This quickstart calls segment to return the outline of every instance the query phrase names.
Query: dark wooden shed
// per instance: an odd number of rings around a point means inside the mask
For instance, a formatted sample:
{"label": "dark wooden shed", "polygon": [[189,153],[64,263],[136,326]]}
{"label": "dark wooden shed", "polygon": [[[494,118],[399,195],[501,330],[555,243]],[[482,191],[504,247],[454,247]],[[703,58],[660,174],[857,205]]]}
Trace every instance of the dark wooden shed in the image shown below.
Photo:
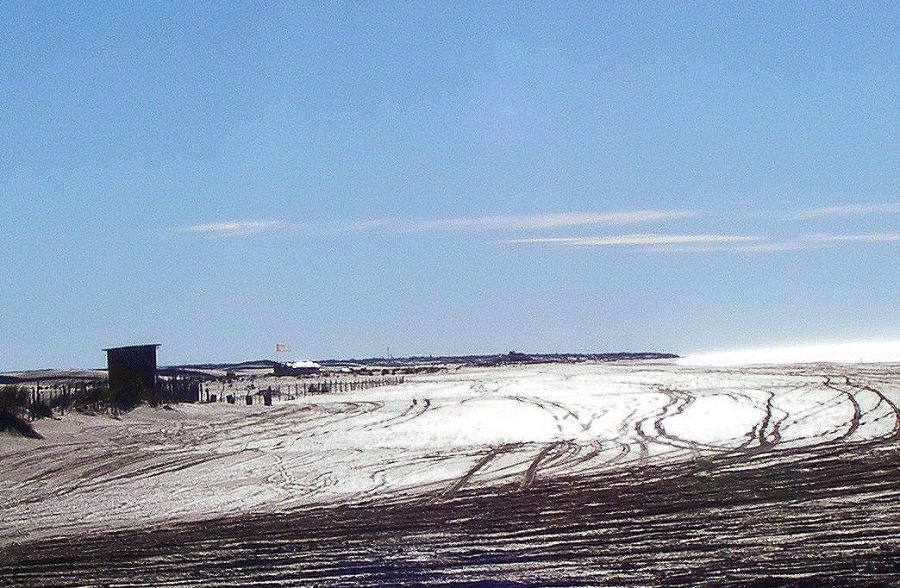
{"label": "dark wooden shed", "polygon": [[140,345],[110,348],[104,350],[107,354],[109,384],[111,393],[124,405],[134,406],[143,401],[155,402],[157,398],[157,349],[159,344]]}

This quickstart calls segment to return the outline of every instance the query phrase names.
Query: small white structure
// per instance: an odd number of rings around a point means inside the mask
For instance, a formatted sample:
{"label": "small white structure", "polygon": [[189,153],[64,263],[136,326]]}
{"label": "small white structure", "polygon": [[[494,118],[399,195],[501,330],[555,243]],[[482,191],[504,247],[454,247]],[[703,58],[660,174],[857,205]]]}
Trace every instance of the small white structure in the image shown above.
{"label": "small white structure", "polygon": [[279,363],[275,365],[274,375],[318,375],[321,369],[320,364],[310,360],[301,360],[299,361],[284,363]]}

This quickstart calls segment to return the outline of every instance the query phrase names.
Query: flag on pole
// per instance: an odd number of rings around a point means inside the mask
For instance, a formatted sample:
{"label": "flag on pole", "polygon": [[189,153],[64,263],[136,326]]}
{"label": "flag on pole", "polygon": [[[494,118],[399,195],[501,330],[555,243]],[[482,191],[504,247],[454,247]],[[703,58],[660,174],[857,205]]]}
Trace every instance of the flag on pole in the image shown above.
{"label": "flag on pole", "polygon": [[291,348],[288,344],[278,343],[276,345],[276,352],[285,353],[291,352]]}

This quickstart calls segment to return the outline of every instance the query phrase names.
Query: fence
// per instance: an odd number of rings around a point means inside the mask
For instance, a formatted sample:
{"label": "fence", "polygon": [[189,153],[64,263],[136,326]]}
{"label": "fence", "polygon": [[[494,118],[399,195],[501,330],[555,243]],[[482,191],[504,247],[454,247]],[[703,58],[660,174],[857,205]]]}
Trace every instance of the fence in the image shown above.
{"label": "fence", "polygon": [[[252,381],[244,388],[225,387],[225,383],[218,381],[221,387],[217,389],[213,381],[203,381],[202,386],[201,397],[207,402],[219,402],[252,404],[254,400],[246,400],[250,398],[268,395],[269,399],[265,400],[266,405],[270,403],[272,398],[283,400],[290,400],[300,397],[325,394],[355,392],[382,386],[398,385],[405,383],[405,378],[401,376],[388,376],[384,377],[356,379],[330,379],[302,381],[297,383],[272,385],[266,388],[257,388]],[[258,398],[255,402],[263,402]]]}
{"label": "fence", "polygon": [[[222,380],[212,380],[188,376],[160,376],[157,380],[155,393],[143,400],[156,404],[166,403],[225,402],[236,403],[241,397],[269,395],[268,405],[272,398],[286,400],[313,395],[355,392],[377,387],[404,384],[404,376],[389,376],[354,379],[315,379],[289,384],[276,385],[263,389],[257,389],[252,379],[243,389],[225,389],[224,383],[219,391],[214,384]],[[116,408],[110,401],[108,381],[69,382],[49,384],[35,384],[27,387],[32,407],[46,407],[63,413],[73,409],[100,411],[111,410],[118,412]]]}
{"label": "fence", "polygon": [[74,408],[97,411],[106,410],[110,408],[108,403],[109,393],[108,381],[87,381],[85,382],[68,382],[42,385],[38,383],[33,386],[27,386],[31,400],[29,409],[31,418],[48,415],[38,414],[42,406],[52,410],[57,410],[63,413]]}
{"label": "fence", "polygon": [[282,390],[282,386],[274,386],[275,390],[283,394],[293,392],[293,396],[304,396],[318,394],[343,393],[363,390],[383,386],[398,385],[404,383],[404,377],[391,377],[371,378],[352,380],[326,380],[306,383],[290,384],[284,386],[285,390]]}
{"label": "fence", "polygon": [[201,401],[201,396],[203,380],[194,377],[186,376],[170,376],[168,377],[158,377],[156,385],[158,402],[165,403],[191,403]]}

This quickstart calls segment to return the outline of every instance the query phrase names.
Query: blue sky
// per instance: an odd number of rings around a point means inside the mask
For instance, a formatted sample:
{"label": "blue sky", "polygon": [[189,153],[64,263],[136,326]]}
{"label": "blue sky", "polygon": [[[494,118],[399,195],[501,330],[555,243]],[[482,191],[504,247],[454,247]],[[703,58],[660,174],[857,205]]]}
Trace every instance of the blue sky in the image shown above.
{"label": "blue sky", "polygon": [[0,337],[0,370],[103,365],[102,347],[158,341],[163,364],[272,357],[276,341],[290,343],[297,358],[397,355],[532,351],[662,350],[682,353],[757,345],[900,337],[900,34],[897,4],[504,4],[485,10],[480,3],[330,3],[324,6],[161,3],[4,3],[0,9]]}

